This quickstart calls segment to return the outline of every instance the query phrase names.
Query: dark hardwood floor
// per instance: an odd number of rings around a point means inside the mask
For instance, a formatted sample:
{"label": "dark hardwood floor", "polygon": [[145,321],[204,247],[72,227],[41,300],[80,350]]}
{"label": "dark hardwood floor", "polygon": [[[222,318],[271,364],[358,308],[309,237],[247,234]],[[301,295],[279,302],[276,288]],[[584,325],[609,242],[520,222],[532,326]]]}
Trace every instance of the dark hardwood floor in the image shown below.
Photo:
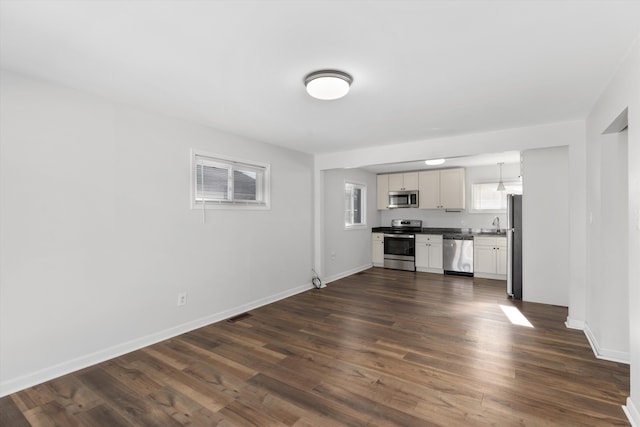
{"label": "dark hardwood floor", "polygon": [[[621,408],[629,392],[629,366],[595,359],[583,332],[566,329],[567,308],[511,301],[504,293],[504,282],[374,268],[330,284],[323,290],[312,290],[258,309],[233,321],[220,322],[0,399],[1,426],[200,426],[221,425],[296,426],[389,425],[408,426],[509,425],[546,426],[596,426],[629,425]],[[499,305],[517,306],[534,327],[511,324]]]}

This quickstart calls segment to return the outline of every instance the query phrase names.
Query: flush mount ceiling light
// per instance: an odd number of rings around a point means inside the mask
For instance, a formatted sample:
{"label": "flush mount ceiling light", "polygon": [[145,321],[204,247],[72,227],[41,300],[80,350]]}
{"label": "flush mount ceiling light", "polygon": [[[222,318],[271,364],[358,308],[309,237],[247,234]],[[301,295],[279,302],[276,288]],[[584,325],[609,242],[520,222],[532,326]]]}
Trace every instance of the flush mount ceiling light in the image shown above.
{"label": "flush mount ceiling light", "polygon": [[440,165],[444,163],[445,163],[445,159],[432,159],[428,160],[425,160],[425,164],[431,166]]}
{"label": "flush mount ceiling light", "polygon": [[323,100],[333,100],[338,99],[346,95],[349,91],[353,78],[348,74],[340,71],[332,70],[323,70],[313,72],[306,76],[304,81],[308,94],[315,98]]}

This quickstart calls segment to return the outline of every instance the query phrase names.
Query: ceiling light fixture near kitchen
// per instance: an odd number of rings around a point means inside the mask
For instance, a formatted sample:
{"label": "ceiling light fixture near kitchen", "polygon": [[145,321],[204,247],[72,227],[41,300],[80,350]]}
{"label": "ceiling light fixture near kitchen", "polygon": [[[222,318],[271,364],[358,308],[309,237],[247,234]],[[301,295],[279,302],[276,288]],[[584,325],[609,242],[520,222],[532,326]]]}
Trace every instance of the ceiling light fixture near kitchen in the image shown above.
{"label": "ceiling light fixture near kitchen", "polygon": [[431,166],[440,165],[444,163],[445,163],[445,159],[432,159],[428,160],[425,160],[425,164]]}
{"label": "ceiling light fixture near kitchen", "polygon": [[340,71],[332,70],[322,70],[313,72],[306,76],[304,81],[308,94],[315,98],[323,100],[335,100],[343,97],[349,92],[351,83],[353,82],[353,78],[348,74]]}
{"label": "ceiling light fixture near kitchen", "polygon": [[500,180],[496,191],[505,191],[505,187],[503,182],[502,173],[503,162],[499,163],[498,164],[500,168]]}

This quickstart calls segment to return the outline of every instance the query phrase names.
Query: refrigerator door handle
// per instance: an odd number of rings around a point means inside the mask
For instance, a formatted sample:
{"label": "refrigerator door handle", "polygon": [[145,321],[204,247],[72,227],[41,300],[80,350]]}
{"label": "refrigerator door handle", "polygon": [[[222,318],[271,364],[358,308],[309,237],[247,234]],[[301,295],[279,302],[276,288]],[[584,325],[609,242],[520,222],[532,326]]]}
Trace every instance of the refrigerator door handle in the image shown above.
{"label": "refrigerator door handle", "polygon": [[512,266],[513,260],[512,250],[513,246],[513,229],[509,229],[506,234],[507,240],[507,287],[506,291],[509,296],[513,297],[513,280],[512,278],[513,270]]}

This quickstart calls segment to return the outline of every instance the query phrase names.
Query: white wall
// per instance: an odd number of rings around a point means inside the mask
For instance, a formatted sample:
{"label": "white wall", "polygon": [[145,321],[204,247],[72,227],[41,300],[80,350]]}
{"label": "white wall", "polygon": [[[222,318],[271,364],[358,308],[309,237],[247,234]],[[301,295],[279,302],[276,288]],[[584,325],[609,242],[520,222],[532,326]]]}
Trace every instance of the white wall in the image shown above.
{"label": "white wall", "polygon": [[[187,122],[152,114],[3,70],[0,80],[0,236],[0,393],[5,394],[309,288],[312,251],[313,160],[312,156],[240,138]],[[204,225],[201,211],[189,209],[190,148],[272,164],[272,210],[265,211],[209,210]],[[188,304],[177,308],[177,293],[188,291]]]}
{"label": "white wall", "polygon": [[[365,269],[371,267],[371,227],[379,226],[379,216],[376,209],[376,175],[360,169],[338,169],[324,172],[324,263],[324,281],[331,281]],[[344,189],[345,181],[363,184],[367,186],[366,200],[367,204],[367,227],[362,229],[353,229],[345,230],[344,223],[345,206]]]}
{"label": "white wall", "polygon": [[585,329],[597,354],[612,360],[628,361],[629,341],[629,312],[626,302],[628,298],[628,183],[627,152],[628,148],[627,131],[619,134],[603,135],[589,143],[589,175],[588,207],[590,220],[587,236],[588,246],[587,314]]}
{"label": "white wall", "polygon": [[[471,202],[472,184],[491,181],[498,182],[500,170],[497,164],[495,165],[471,167],[465,168],[465,191],[466,209],[460,212],[447,212],[440,210],[429,210],[414,208],[393,209],[380,211],[381,225],[389,226],[392,219],[419,219],[423,221],[423,227],[448,228],[454,228],[491,229],[495,228],[492,224],[495,217],[499,216],[501,228],[506,228],[506,212],[488,213],[480,213],[471,211]],[[514,164],[504,164],[503,169],[503,180],[508,181],[517,181],[520,174],[520,163]]]}
{"label": "white wall", "polygon": [[567,146],[543,149],[529,150],[522,153],[523,159],[523,235],[523,300],[534,302],[565,306],[569,305],[569,166]]}
{"label": "white wall", "polygon": [[[584,297],[587,301],[586,325],[597,336],[598,344],[607,343],[605,348],[595,348],[606,358],[623,354],[626,347],[620,340],[625,328],[629,327],[628,343],[631,372],[631,388],[626,410],[629,417],[636,425],[640,425],[640,309],[640,200],[640,39],[636,41],[625,61],[597,102],[587,118],[586,125],[589,174],[593,176],[588,182],[587,196],[589,210],[594,219],[586,230],[589,258],[589,277]],[[618,220],[626,224],[627,248],[626,252],[619,246],[612,246],[611,242],[603,237],[609,230],[609,203],[624,206],[621,196],[608,194],[610,181],[617,181],[620,177],[614,171],[617,166],[624,170],[622,155],[618,150],[626,144],[626,157],[627,179],[626,222],[623,214]],[[626,294],[623,275],[609,276],[610,270],[598,271],[600,250],[604,251],[611,250],[626,259]],[[625,139],[624,135],[603,135],[604,130],[628,107],[628,132]],[[600,304],[594,300],[606,294],[608,299]],[[628,319],[625,326],[624,313],[628,309]]]}
{"label": "white wall", "polygon": [[587,214],[586,200],[587,176],[586,134],[584,128],[581,137],[569,144],[569,267],[569,305],[566,326],[575,329],[583,330],[585,325],[586,311],[586,301],[585,294],[586,290],[587,262],[586,226]]}
{"label": "white wall", "polygon": [[339,168],[352,168],[373,165],[420,160],[424,159],[463,156],[510,151],[519,151],[538,148],[572,145],[584,146],[584,120],[570,121],[497,131],[440,138],[431,140],[392,144],[383,146],[320,154],[315,156],[316,170],[323,170]]}

